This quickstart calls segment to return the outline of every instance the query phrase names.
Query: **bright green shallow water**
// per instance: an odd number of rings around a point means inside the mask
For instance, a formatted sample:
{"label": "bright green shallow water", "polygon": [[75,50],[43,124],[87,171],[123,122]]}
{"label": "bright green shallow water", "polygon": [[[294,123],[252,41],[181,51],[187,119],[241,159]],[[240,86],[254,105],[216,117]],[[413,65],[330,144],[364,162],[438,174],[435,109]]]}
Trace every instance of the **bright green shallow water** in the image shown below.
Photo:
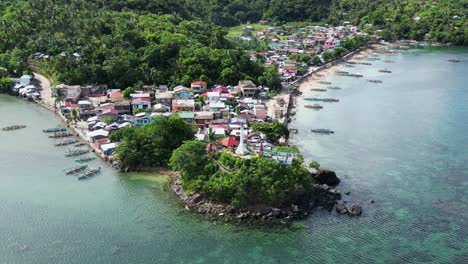
{"label": "bright green shallow water", "polygon": [[[56,126],[59,122],[52,114],[36,106],[5,95],[0,95],[0,126],[24,122],[28,128],[12,132],[0,132],[0,263],[338,263],[468,263],[467,193],[468,183],[468,49],[439,49],[410,51],[389,57],[397,63],[383,66],[383,62],[375,62],[375,67],[348,68],[384,81],[380,86],[362,80],[334,76],[332,81],[344,90],[328,92],[341,101],[337,104],[327,104],[323,111],[299,110],[293,125],[301,130],[295,139],[308,159],[318,159],[323,165],[335,169],[344,181],[340,188],[353,192],[346,199],[358,201],[364,205],[364,215],[357,219],[318,210],[311,218],[290,227],[251,227],[214,223],[187,212],[168,191],[162,178],[152,180],[144,175],[122,176],[97,159],[91,165],[104,167],[101,174],[87,181],[78,181],[72,176],[63,175],[62,169],[71,165],[71,160],[62,156],[66,149],[53,147],[51,140],[39,131],[44,128]],[[336,135],[322,138],[305,132],[314,126],[335,129]],[[378,74],[377,69],[387,67],[395,72],[390,75]],[[447,58],[463,57],[464,63],[450,64]],[[304,104],[300,99],[299,108]]]}

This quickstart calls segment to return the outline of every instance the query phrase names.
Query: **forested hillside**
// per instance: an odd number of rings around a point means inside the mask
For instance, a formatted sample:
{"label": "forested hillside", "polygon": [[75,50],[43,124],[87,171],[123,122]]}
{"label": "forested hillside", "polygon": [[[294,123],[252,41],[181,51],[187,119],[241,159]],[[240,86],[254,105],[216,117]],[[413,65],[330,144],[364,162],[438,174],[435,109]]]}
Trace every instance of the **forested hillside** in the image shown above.
{"label": "forested hillside", "polygon": [[313,21],[337,25],[346,20],[361,26],[367,23],[383,29],[383,35],[387,38],[408,38],[421,40],[428,36],[434,40],[462,45],[467,45],[468,26],[466,20],[467,1],[449,0],[430,1],[410,0],[289,0],[109,0],[1,0],[0,5],[0,66],[7,69],[10,74],[21,75],[28,65],[27,60],[33,52],[42,52],[51,56],[50,60],[37,65],[57,81],[69,83],[107,83],[121,89],[134,84],[166,83],[172,85],[182,84],[187,85],[191,80],[198,79],[206,80],[210,83],[234,84],[240,79],[249,79],[269,85],[278,84],[275,68],[266,68],[259,62],[253,62],[235,43],[227,39],[225,26],[237,25],[242,22],[254,22],[265,18],[275,25],[290,21]]}

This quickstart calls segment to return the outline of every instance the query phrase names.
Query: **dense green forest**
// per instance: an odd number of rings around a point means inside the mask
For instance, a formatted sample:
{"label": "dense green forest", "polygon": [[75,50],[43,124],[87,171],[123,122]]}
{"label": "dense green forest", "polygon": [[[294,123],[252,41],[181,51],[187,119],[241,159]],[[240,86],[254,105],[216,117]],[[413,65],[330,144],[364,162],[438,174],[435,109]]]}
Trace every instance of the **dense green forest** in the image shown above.
{"label": "dense green forest", "polygon": [[248,79],[272,86],[278,86],[278,79],[273,75],[275,68],[266,68],[259,62],[252,62],[236,42],[226,37],[227,32],[225,27],[266,19],[275,24],[291,21],[312,21],[337,25],[347,20],[359,26],[369,23],[383,30],[382,34],[386,39],[405,38],[421,40],[427,37],[433,40],[461,45],[468,44],[468,25],[466,21],[468,2],[455,0],[424,1],[416,0],[264,0],[108,0],[1,0],[0,5],[0,65],[12,75],[21,75],[32,63],[28,60],[33,52],[42,52],[52,56],[49,61],[36,60],[32,65],[38,67],[56,81],[73,84],[90,83],[106,83],[113,87],[124,88],[138,84],[151,84],[188,85],[190,81],[197,79],[206,80],[210,83],[234,84],[240,79]]}

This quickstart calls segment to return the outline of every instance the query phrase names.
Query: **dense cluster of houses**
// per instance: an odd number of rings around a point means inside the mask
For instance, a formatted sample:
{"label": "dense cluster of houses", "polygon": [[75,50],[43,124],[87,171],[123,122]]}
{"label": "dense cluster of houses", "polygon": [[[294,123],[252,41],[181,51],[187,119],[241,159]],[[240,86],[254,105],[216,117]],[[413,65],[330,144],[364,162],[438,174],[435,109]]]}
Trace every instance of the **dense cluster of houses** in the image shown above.
{"label": "dense cluster of houses", "polygon": [[[267,114],[267,109],[264,102],[268,92],[268,88],[255,85],[251,80],[240,80],[237,86],[228,86],[216,85],[209,89],[205,81],[193,81],[189,87],[177,86],[171,89],[167,85],[151,86],[144,86],[126,98],[121,90],[108,89],[106,85],[94,86],[72,86],[61,84],[53,89],[60,89],[63,96],[63,104],[60,110],[64,116],[69,117],[73,109],[77,109],[81,119],[87,122],[88,130],[87,137],[106,154],[110,154],[118,146],[118,142],[110,142],[108,136],[113,132],[119,129],[132,126],[138,127],[150,124],[155,117],[163,115],[177,115],[187,122],[193,123],[197,130],[194,136],[199,140],[206,140],[209,133],[216,135],[221,141],[218,147],[224,148],[242,155],[252,154],[256,151],[265,151],[271,150],[275,147],[260,136],[249,129],[251,122],[273,121]],[[282,153],[270,153],[271,157],[285,163],[290,163],[293,155]]]}
{"label": "dense cluster of houses", "polygon": [[[276,64],[280,66],[280,73],[285,80],[289,80],[299,74],[298,69],[307,67],[308,63],[301,63],[291,59],[291,55],[295,54],[318,55],[327,50],[332,50],[339,47],[344,40],[353,38],[360,35],[367,35],[367,33],[361,32],[349,22],[344,22],[342,26],[334,27],[313,26],[301,27],[273,27],[255,32],[254,37],[268,43],[268,50],[252,54],[252,59],[256,59],[263,56],[267,65]],[[250,26],[243,31],[252,36],[253,27]],[[366,24],[365,28],[372,29],[372,24]],[[266,25],[267,21],[261,20],[259,24]],[[243,39],[249,40],[251,37],[244,37]]]}

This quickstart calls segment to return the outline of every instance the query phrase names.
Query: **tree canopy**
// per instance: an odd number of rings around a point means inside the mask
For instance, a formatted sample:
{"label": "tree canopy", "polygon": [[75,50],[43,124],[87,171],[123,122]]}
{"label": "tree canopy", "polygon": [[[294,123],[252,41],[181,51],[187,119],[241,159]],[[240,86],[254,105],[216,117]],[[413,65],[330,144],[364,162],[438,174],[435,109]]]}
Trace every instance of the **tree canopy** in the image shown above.
{"label": "tree canopy", "polygon": [[252,123],[252,127],[253,131],[258,132],[264,134],[267,138],[268,139],[274,142],[278,142],[282,137],[288,137],[289,135],[289,131],[286,125],[283,124],[276,121],[272,123],[266,122],[258,122]]}

